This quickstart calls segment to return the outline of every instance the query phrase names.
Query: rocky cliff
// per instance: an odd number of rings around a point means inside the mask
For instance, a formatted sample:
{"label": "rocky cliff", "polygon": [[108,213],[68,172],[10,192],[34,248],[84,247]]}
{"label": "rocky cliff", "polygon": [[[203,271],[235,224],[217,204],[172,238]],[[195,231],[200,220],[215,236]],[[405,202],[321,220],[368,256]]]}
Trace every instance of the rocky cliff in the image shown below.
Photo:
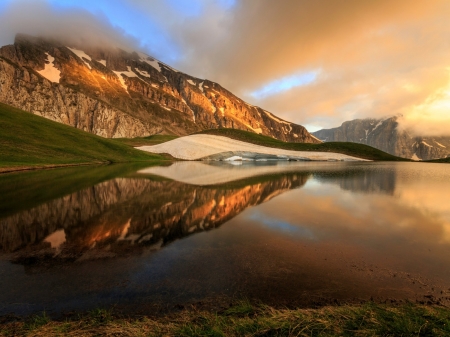
{"label": "rocky cliff", "polygon": [[309,134],[304,127],[282,120],[271,113],[243,101],[230,92],[214,82],[193,77],[178,71],[145,54],[137,52],[129,52],[116,48],[95,48],[83,46],[67,46],[61,42],[21,35],[17,35],[14,44],[0,48],[0,101],[44,117],[76,127],[89,132],[106,137],[129,137],[146,136],[159,133],[183,135],[206,129],[217,128],[232,128],[246,130],[270,136],[284,141],[318,143],[317,139]]}
{"label": "rocky cliff", "polygon": [[405,158],[417,160],[429,160],[443,158],[450,156],[450,137],[437,137],[413,136],[407,131],[402,130],[398,128],[398,117],[394,116],[386,119],[360,119],[344,122],[340,127],[329,129],[322,129],[312,134],[321,140],[328,142],[332,141],[351,142],[366,144],[391,154]]}

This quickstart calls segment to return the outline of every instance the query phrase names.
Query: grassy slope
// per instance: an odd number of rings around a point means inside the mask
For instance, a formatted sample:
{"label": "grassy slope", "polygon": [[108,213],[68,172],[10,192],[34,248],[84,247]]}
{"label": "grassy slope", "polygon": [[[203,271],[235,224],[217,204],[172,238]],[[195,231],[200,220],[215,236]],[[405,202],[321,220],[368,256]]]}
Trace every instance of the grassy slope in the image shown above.
{"label": "grassy slope", "polygon": [[158,144],[172,140],[177,138],[180,136],[170,135],[154,135],[146,137],[128,138],[120,138],[114,139],[114,141],[118,141],[129,146],[135,147],[140,146],[150,146]]}
{"label": "grassy slope", "polygon": [[334,152],[371,160],[386,161],[409,161],[409,160],[391,155],[375,148],[362,144],[346,142],[327,142],[320,144],[296,143],[288,143],[269,137],[245,131],[233,129],[212,129],[199,132],[201,134],[209,134],[228,137],[234,139],[251,143],[264,146],[284,149],[288,150],[307,151]]}
{"label": "grassy slope", "polygon": [[7,167],[40,166],[64,164],[72,164],[102,162],[124,162],[158,160],[165,159],[162,156],[143,152],[116,141],[96,136],[69,126],[46,119],[0,103],[0,168]]}
{"label": "grassy slope", "polygon": [[177,336],[343,336],[450,336],[450,308],[409,304],[397,306],[377,305],[370,303],[360,306],[340,306],[317,309],[288,309],[278,310],[264,305],[254,306],[247,302],[243,302],[220,312],[186,310],[173,314],[151,318],[145,316],[138,319],[115,318],[111,313],[105,310],[95,310],[74,320],[53,321],[46,315],[35,316],[25,322],[13,322],[0,325],[0,336],[28,335],[37,336]]}

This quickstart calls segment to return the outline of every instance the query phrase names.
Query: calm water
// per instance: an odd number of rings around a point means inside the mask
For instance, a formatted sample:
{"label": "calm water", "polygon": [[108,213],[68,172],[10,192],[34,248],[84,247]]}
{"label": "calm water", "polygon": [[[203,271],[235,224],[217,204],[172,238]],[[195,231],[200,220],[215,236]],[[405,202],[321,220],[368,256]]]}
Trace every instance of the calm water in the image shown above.
{"label": "calm water", "polygon": [[352,303],[372,299],[379,302],[408,300],[450,304],[450,166],[442,164],[406,163],[279,163],[255,165],[206,164],[199,162],[182,162],[166,167],[150,167],[111,166],[100,168],[78,168],[0,175],[0,314],[28,314],[45,310],[51,314],[102,307],[112,307],[125,312],[137,312],[154,307],[174,308],[194,303],[224,303],[234,298],[250,298],[274,305],[315,306],[336,303]]}

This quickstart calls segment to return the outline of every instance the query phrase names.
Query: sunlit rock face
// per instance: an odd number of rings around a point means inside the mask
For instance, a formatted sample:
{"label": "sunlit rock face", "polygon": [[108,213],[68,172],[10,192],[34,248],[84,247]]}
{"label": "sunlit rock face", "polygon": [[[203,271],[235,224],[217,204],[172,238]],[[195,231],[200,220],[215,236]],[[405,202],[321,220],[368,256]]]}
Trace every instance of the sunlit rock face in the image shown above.
{"label": "sunlit rock face", "polygon": [[327,142],[335,141],[360,143],[369,145],[391,154],[405,158],[416,160],[429,160],[450,157],[450,137],[420,136],[414,136],[398,128],[398,117],[395,116],[387,119],[360,119],[344,122],[340,127],[329,129],[325,129],[312,133],[318,138]]}
{"label": "sunlit rock face", "polygon": [[140,250],[139,247],[160,246],[191,234],[215,228],[236,216],[247,208],[264,202],[288,190],[303,186],[308,178],[308,174],[291,174],[266,182],[243,186],[211,188],[185,184],[174,181],[154,181],[146,179],[117,178],[77,192],[5,218],[0,219],[0,251],[4,253],[16,252],[17,263],[31,255],[34,260],[48,257],[66,260],[78,260],[94,249],[102,257],[112,257],[126,249]]}
{"label": "sunlit rock face", "polygon": [[105,137],[133,137],[164,133],[183,135],[206,129],[217,128],[232,128],[261,133],[284,141],[318,143],[317,139],[311,136],[304,127],[285,121],[262,109],[246,103],[216,83],[196,78],[180,72],[142,53],[113,49],[91,48],[80,46],[67,46],[61,43],[22,35],[17,35],[14,45],[5,46],[0,49],[0,101],[62,123]]}

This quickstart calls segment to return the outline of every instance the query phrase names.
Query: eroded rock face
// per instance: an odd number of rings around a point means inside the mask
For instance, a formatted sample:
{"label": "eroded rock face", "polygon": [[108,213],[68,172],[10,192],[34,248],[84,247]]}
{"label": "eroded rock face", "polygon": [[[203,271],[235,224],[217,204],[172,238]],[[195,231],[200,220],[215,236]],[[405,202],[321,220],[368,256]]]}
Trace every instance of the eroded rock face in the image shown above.
{"label": "eroded rock face", "polygon": [[[130,53],[119,49],[106,49],[77,46],[66,46],[62,43],[21,35],[17,35],[14,45],[0,47],[0,101],[44,117],[67,124],[104,137],[133,137],[164,133],[183,135],[206,129],[217,128],[233,128],[261,133],[284,141],[318,143],[317,139],[310,135],[304,127],[285,121],[262,109],[246,103],[216,83],[196,78],[180,72],[144,54],[135,52]],[[59,76],[51,77],[45,70],[57,70]]]}
{"label": "eroded rock face", "polygon": [[450,156],[450,137],[420,137],[411,135],[406,131],[402,131],[398,129],[398,117],[395,116],[387,119],[360,119],[344,122],[340,127],[329,129],[322,129],[312,134],[323,141],[335,141],[352,142],[366,144],[391,154],[405,158],[419,160],[429,160],[443,158]]}

